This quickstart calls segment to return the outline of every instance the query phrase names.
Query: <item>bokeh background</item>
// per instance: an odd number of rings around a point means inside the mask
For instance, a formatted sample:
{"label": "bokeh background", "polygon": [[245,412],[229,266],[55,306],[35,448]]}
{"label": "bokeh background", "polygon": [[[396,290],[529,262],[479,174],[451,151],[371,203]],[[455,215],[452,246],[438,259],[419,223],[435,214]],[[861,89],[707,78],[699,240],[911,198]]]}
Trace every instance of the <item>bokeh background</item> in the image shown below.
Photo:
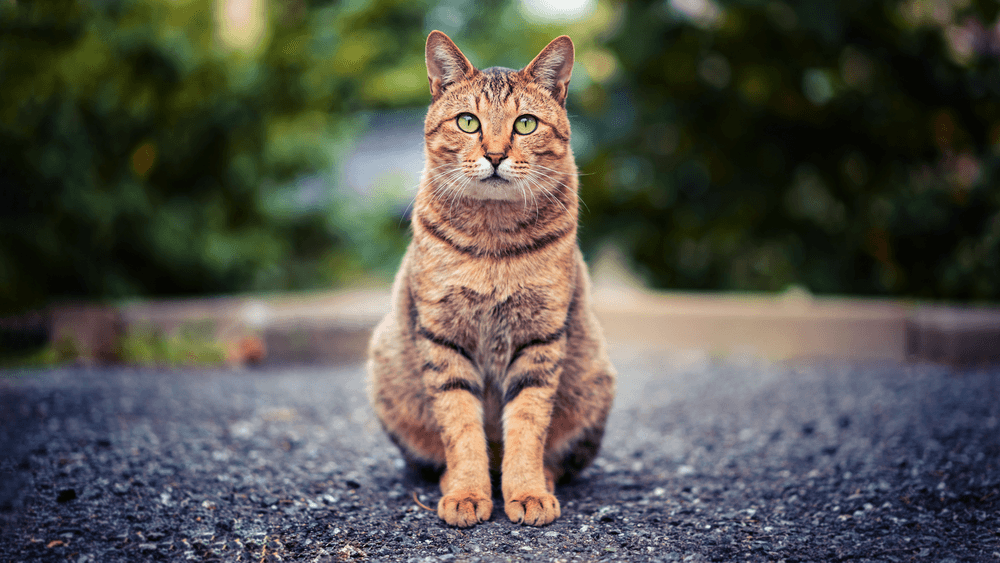
{"label": "bokeh background", "polygon": [[432,28],[447,32],[477,66],[522,67],[555,35],[570,34],[578,49],[568,105],[582,186],[581,244],[590,259],[613,252],[650,288],[779,291],[795,286],[819,294],[883,295],[976,302],[1000,300],[1000,22],[997,1],[933,0],[812,2],[685,0],[628,3],[610,0],[476,2],[409,0],[0,0],[0,314],[14,314],[55,301],[293,290],[389,282],[408,240],[408,210],[422,165],[422,117],[429,99],[423,56],[425,36]]}

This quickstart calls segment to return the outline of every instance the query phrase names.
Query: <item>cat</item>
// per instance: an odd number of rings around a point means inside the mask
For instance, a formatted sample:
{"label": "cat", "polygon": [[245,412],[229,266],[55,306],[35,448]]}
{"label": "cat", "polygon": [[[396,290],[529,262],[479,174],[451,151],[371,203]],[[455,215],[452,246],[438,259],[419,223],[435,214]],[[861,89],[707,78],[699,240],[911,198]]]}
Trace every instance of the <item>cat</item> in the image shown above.
{"label": "cat", "polygon": [[412,467],[441,470],[438,516],[451,526],[467,527],[490,519],[493,508],[491,477],[499,477],[505,512],[512,522],[543,526],[560,517],[560,503],[554,495],[555,483],[578,473],[596,457],[614,396],[615,372],[608,358],[601,330],[591,310],[588,272],[577,242],[578,183],[565,104],[574,56],[574,45],[567,35],[556,38],[521,71],[499,67],[477,70],[445,34],[434,30],[426,41],[426,62],[432,99],[425,121],[425,167],[412,209],[412,239],[394,282],[391,311],[375,329],[369,346],[369,398],[384,429]]}

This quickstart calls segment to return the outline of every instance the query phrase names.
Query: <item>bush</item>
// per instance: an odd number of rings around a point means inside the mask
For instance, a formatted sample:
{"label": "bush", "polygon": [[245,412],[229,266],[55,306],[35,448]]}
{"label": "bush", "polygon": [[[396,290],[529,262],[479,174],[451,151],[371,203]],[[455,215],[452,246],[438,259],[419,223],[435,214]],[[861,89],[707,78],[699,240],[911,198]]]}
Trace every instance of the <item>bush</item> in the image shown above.
{"label": "bush", "polygon": [[605,244],[619,244],[650,285],[663,288],[779,290],[795,283],[815,291],[960,299],[1000,298],[1000,190],[996,190],[1000,133],[998,5],[991,2],[869,1],[783,3],[776,1],[598,2],[589,20],[567,24],[540,21],[512,2],[480,4],[399,0],[341,3],[294,0],[56,0],[41,3],[18,0],[0,5],[0,313],[22,310],[61,298],[111,299],[124,297],[326,287],[393,272],[407,240],[397,192],[376,185],[366,199],[347,193],[335,181],[338,164],[364,126],[363,111],[426,107],[428,98],[422,46],[430,28],[444,28],[479,66],[524,64],[554,36],[568,32],[578,48],[569,104],[585,202],[580,241],[591,255]]}
{"label": "bush", "polygon": [[[0,181],[3,203],[0,216],[0,312],[23,309],[58,297],[114,298],[137,295],[186,294],[333,285],[353,278],[368,268],[352,247],[357,237],[344,231],[339,210],[341,198],[331,180],[338,158],[360,126],[355,114],[361,104],[413,103],[416,89],[373,90],[370,79],[416,65],[412,57],[399,59],[398,52],[421,53],[420,2],[379,2],[360,8],[273,2],[259,27],[227,28],[222,13],[206,9],[211,4],[190,0],[115,0],[104,2],[60,1],[0,3]],[[311,181],[314,198],[300,202],[302,191],[289,189]],[[260,2],[219,2],[220,6],[267,6]],[[377,244],[399,247],[402,233]]]}
{"label": "bush", "polygon": [[703,289],[780,290],[793,283],[823,293],[886,294],[955,299],[1000,299],[1000,190],[996,189],[1000,146],[1000,76],[996,2],[853,1],[832,3],[728,2],[720,6],[705,2],[630,2],[622,5],[623,23],[608,46],[618,59],[616,78],[577,97],[601,151],[584,166],[583,198],[593,212],[584,219],[584,240],[591,249],[611,238],[622,245],[651,284],[661,287]]}

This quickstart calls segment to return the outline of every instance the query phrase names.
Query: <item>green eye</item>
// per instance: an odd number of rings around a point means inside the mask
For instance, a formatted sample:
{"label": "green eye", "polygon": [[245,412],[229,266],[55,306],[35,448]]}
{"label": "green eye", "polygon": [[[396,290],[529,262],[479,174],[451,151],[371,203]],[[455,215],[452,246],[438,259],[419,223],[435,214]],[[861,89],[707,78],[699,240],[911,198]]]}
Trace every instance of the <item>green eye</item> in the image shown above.
{"label": "green eye", "polygon": [[537,119],[531,115],[522,115],[515,120],[514,129],[516,133],[523,135],[527,135],[533,133],[537,127]]}
{"label": "green eye", "polygon": [[458,127],[463,131],[467,133],[474,133],[478,131],[480,127],[480,121],[473,115],[468,113],[464,113],[458,116],[457,121]]}

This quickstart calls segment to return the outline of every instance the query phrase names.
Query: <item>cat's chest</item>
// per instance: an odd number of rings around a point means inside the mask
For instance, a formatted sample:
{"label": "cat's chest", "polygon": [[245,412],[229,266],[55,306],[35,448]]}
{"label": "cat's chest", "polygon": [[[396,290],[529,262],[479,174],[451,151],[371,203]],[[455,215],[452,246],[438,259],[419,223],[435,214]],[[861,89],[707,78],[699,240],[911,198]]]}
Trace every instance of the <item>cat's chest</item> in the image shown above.
{"label": "cat's chest", "polygon": [[514,291],[503,293],[496,287],[472,287],[460,284],[423,287],[420,311],[421,320],[435,328],[468,352],[477,366],[488,376],[502,376],[516,347],[550,332],[564,321],[567,304],[562,297],[547,286],[522,286]]}
{"label": "cat's chest", "polygon": [[544,290],[529,288],[510,295],[502,299],[487,299],[478,303],[472,300],[466,304],[457,304],[456,312],[464,308],[469,312],[468,324],[470,343],[476,362],[488,380],[502,378],[506,370],[515,347],[531,339],[533,335],[539,332],[537,326],[542,316],[551,315],[550,305],[551,300]]}
{"label": "cat's chest", "polygon": [[461,347],[485,375],[504,373],[515,348],[533,340],[550,335],[561,328],[565,320],[576,277],[575,246],[552,247],[544,251],[508,258],[479,258],[452,251],[443,245],[429,243],[424,246],[415,245],[410,277],[419,312],[418,322],[424,327]]}
{"label": "cat's chest", "polygon": [[462,334],[478,349],[498,341],[516,339],[537,332],[536,325],[545,324],[546,318],[554,313],[559,304],[547,287],[523,286],[509,293],[498,292],[495,288],[473,287],[457,284],[440,286],[426,293],[429,302],[436,303],[436,307],[428,307],[428,314],[446,326],[451,326],[455,332]]}

